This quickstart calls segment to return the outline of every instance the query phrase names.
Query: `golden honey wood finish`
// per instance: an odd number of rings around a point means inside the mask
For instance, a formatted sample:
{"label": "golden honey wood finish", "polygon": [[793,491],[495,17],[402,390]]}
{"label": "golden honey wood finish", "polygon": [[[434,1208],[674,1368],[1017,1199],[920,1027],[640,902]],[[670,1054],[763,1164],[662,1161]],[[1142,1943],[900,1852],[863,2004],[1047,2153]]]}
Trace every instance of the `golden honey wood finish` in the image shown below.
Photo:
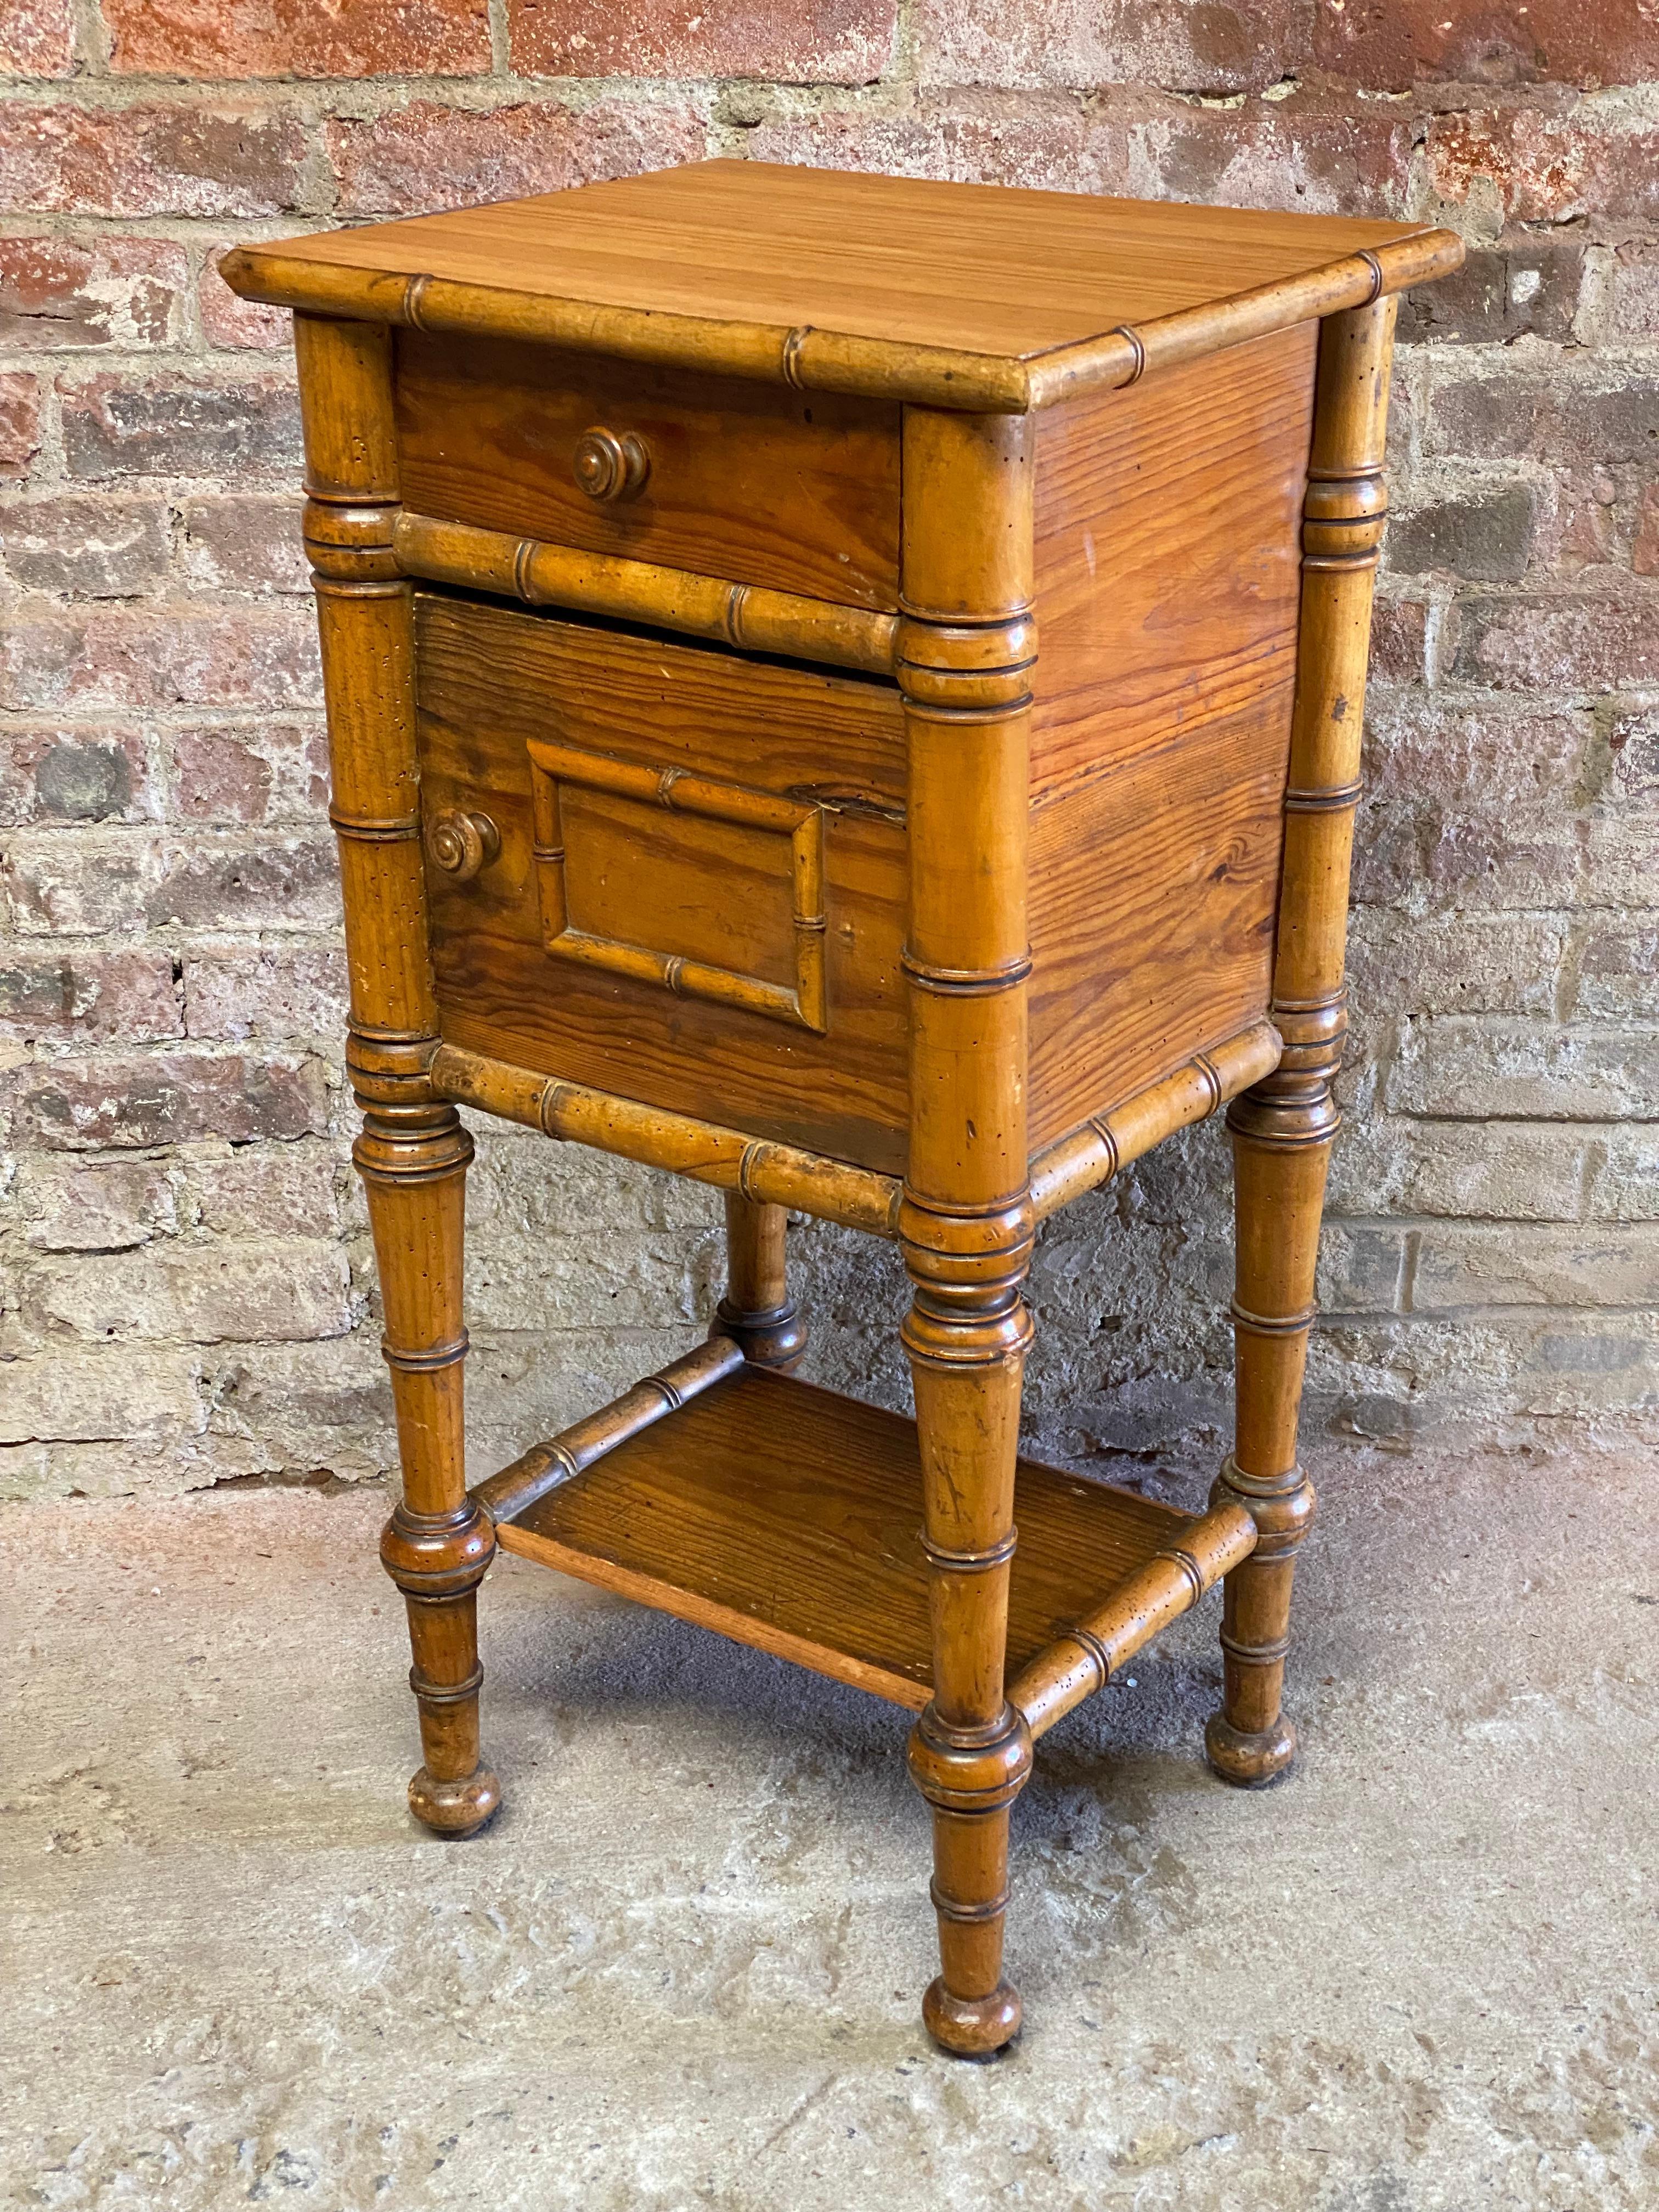
{"label": "golden honey wood finish", "polygon": [[910,1771],[933,1812],[934,1881],[942,1971],[924,1999],[924,2021],[945,2047],[971,2056],[995,2051],[1018,2033],[1020,2001],[1001,1972],[1009,1808],[1031,1766],[1030,1734],[1003,1684],[1022,1367],[1032,1329],[1022,1292],[1034,1235],[1028,1174],[1026,981],[1030,963],[1026,907],[1034,440],[1021,418],[911,410],[906,411],[904,537],[899,672],[909,759],[910,912],[903,961],[910,991],[910,1145],[899,1237],[915,1295],[902,1334],[911,1365],[923,1475],[933,1632],[933,1694],[910,1737]]}
{"label": "golden honey wood finish", "polygon": [[1086,1698],[1104,1687],[1116,1669],[1194,1604],[1220,1579],[1251,1553],[1258,1540],[1255,1522],[1242,1506],[1226,1504],[1213,1508],[1116,1588],[1109,1598],[1073,1625],[1021,1669],[1009,1689],[1010,1701],[1024,1714],[1034,1737],[1038,1737]]}
{"label": "golden honey wood finish", "polygon": [[473,1503],[495,1522],[514,1519],[564,1482],[574,1480],[600,1458],[729,1376],[744,1363],[744,1354],[738,1343],[717,1339],[705,1343],[637,1385],[611,1405],[533,1448],[469,1492]]}
{"label": "golden honey wood finish", "polygon": [[1215,1486],[1214,1501],[1244,1505],[1259,1528],[1257,1548],[1226,1580],[1223,1631],[1224,1702],[1206,1732],[1210,1762],[1227,1781],[1256,1786],[1281,1774],[1295,1755],[1296,1732],[1280,1708],[1296,1555],[1313,1517],[1315,1492],[1297,1460],[1297,1421],[1311,1321],[1320,1220],[1331,1146],[1340,1119],[1332,1092],[1347,1021],[1343,972],[1350,856],[1358,781],[1372,586],[1387,505],[1383,466],[1395,302],[1328,319],[1322,328],[1316,404],[1304,526],[1302,613],[1273,1012],[1285,1049],[1275,1072],[1229,1108],[1236,1184],[1237,1441]]}
{"label": "golden honey wood finish", "polygon": [[468,1835],[491,1818],[501,1792],[479,1753],[476,1593],[495,1549],[491,1527],[465,1495],[462,1385],[466,1337],[460,1314],[464,1176],[473,1147],[453,1107],[433,1092],[427,1072],[438,1033],[427,942],[414,720],[414,660],[410,595],[391,553],[397,489],[387,333],[370,325],[319,322],[296,319],[307,475],[307,542],[313,563],[330,727],[332,803],[345,897],[351,1029],[347,1062],[364,1123],[353,1155],[366,1187],[382,1299],[403,1475],[403,1494],[382,1538],[381,1559],[406,1599],[424,1763],[409,1784],[410,1809],[440,1834]]}
{"label": "golden honey wood finish", "polygon": [[725,1194],[729,1281],[711,1326],[711,1335],[732,1340],[750,1364],[780,1373],[791,1373],[805,1354],[808,1336],[796,1302],[788,1292],[787,1272],[787,1214],[783,1206],[756,1200],[737,1189]]}
{"label": "golden honey wood finish", "polygon": [[676,630],[746,650],[890,675],[893,668],[898,618],[621,557],[592,553],[404,511],[398,513],[392,538],[400,570],[409,575],[520,600],[532,606],[557,606]]}
{"label": "golden honey wood finish", "polygon": [[[1126,385],[1155,368],[1370,301],[1456,268],[1463,250],[1455,234],[1404,224],[1206,209],[718,161],[569,192],[307,239],[234,248],[220,264],[227,282],[242,295],[307,311],[483,338],[518,340],[787,386],[957,410],[1024,412],[1088,389]],[[849,251],[849,241],[879,239],[880,252]]]}

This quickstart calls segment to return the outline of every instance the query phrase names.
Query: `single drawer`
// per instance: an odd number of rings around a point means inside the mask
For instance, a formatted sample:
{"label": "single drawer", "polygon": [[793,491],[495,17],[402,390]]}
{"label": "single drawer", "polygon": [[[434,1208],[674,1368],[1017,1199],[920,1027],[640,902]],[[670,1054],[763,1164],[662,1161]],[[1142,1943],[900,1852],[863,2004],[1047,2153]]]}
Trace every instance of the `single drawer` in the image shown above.
{"label": "single drawer", "polygon": [[402,497],[413,511],[612,556],[618,556],[884,611],[897,606],[900,488],[899,410],[895,406],[645,367],[507,342],[477,342],[405,331],[398,335],[396,382]]}
{"label": "single drawer", "polygon": [[900,705],[894,687],[422,592],[416,599],[422,803],[441,1020],[445,1038],[515,1064],[894,1174],[903,1170],[907,1121],[907,1004],[900,958],[906,904],[905,756]]}

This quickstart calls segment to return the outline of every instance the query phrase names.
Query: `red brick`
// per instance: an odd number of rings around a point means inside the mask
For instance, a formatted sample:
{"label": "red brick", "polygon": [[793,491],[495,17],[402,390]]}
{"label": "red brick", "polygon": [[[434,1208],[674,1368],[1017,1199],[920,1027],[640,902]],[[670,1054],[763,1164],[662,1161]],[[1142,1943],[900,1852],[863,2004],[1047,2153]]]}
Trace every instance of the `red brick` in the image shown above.
{"label": "red brick", "polygon": [[4,14],[0,18],[0,76],[58,78],[70,76],[74,70],[72,0],[8,0]]}
{"label": "red brick", "polygon": [[298,474],[301,453],[297,395],[291,380],[245,379],[221,383],[180,373],[137,377],[113,371],[82,380],[60,380],[65,459],[70,477],[100,477],[115,475],[223,476],[274,475],[291,480]]}
{"label": "red brick", "polygon": [[1559,240],[1520,233],[1492,247],[1470,249],[1462,269],[1448,277],[1406,294],[1401,301],[1400,339],[1463,343],[1507,343],[1526,333],[1557,342],[1568,338],[1578,307],[1583,267],[1583,246],[1576,239]]}
{"label": "red brick", "polygon": [[84,708],[254,707],[280,709],[320,705],[320,679],[314,620],[310,610],[299,605],[265,608],[216,608],[159,601],[131,607],[101,608],[87,616],[26,604],[0,642],[0,706],[56,712],[70,704]]}
{"label": "red brick", "polygon": [[1632,549],[1632,567],[1636,574],[1644,575],[1659,574],[1659,481],[1649,483],[1642,494],[1636,532]]}
{"label": "red brick", "polygon": [[1320,66],[1371,90],[1403,91],[1419,82],[1448,81],[1492,85],[1552,82],[1590,87],[1630,83],[1659,76],[1659,20],[1642,0],[1317,0],[1314,50]]}
{"label": "red brick", "polygon": [[313,931],[338,927],[340,909],[339,872],[332,836],[325,835],[270,837],[255,843],[241,837],[198,833],[189,843],[169,842],[161,877],[147,890],[144,918],[150,928],[217,932],[287,929]]}
{"label": "red brick", "polygon": [[348,981],[343,946],[314,949],[240,951],[185,957],[183,978],[187,1032],[192,1038],[234,1042],[260,1038],[284,1043],[307,1037],[332,1042],[343,1033],[347,1018]]}
{"label": "red brick", "polygon": [[137,821],[156,817],[160,805],[149,774],[145,735],[138,728],[102,726],[89,729],[9,726],[0,749],[0,824],[20,825],[39,821]]}
{"label": "red brick", "polygon": [[732,77],[795,82],[865,83],[879,77],[891,58],[897,0],[507,0],[514,69],[526,74],[585,77],[622,76],[702,79]]}
{"label": "red brick", "polygon": [[1441,801],[1470,811],[1481,805],[1498,808],[1548,800],[1563,811],[1568,809],[1583,777],[1593,728],[1589,715],[1519,713],[1513,705],[1469,707],[1449,704],[1423,690],[1393,694],[1376,691],[1368,703],[1364,780],[1376,794],[1422,801]]}
{"label": "red brick", "polygon": [[1209,108],[1173,100],[1162,101],[1131,133],[1135,153],[1133,187],[1137,192],[1194,202],[1310,212],[1376,215],[1406,211],[1413,148],[1412,117],[1379,107],[1353,108],[1309,93],[1297,93],[1281,100],[1247,102],[1243,107]]}
{"label": "red brick", "polygon": [[326,126],[325,143],[339,181],[339,208],[345,214],[402,214],[453,204],[457,177],[465,177],[466,198],[491,201],[548,191],[702,159],[707,150],[707,125],[691,108],[603,99],[581,112],[556,103],[520,103],[485,114],[422,100],[368,119],[339,119]]}
{"label": "red brick", "polygon": [[162,1160],[116,1155],[104,1158],[35,1156],[25,1164],[21,1179],[27,1243],[32,1249],[54,1251],[130,1249],[149,1242],[155,1234],[173,1234],[177,1229],[177,1170]]}
{"label": "red brick", "polygon": [[198,289],[199,311],[205,340],[210,346],[239,350],[286,351],[292,344],[292,317],[287,310],[243,300],[232,291],[219,273],[218,263],[233,241],[220,240],[206,249]]}
{"label": "red brick", "polygon": [[748,146],[755,159],[963,181],[1030,185],[1095,192],[1124,192],[1129,189],[1125,132],[1073,106],[1031,102],[1017,112],[986,114],[969,108],[927,106],[901,117],[827,114],[759,125],[749,132]]}
{"label": "red brick", "polygon": [[1508,218],[1522,222],[1560,222],[1588,215],[1641,218],[1659,211],[1659,131],[1605,131],[1526,106],[1450,113],[1432,119],[1425,147],[1431,178],[1437,195],[1449,202],[1465,201],[1475,191],[1495,191]]}
{"label": "red brick", "polygon": [[1520,369],[1492,374],[1438,375],[1431,396],[1425,434],[1426,452],[1480,459],[1535,459],[1561,468],[1659,462],[1659,375],[1601,372],[1599,380]]}
{"label": "red brick", "polygon": [[158,839],[118,831],[97,836],[21,832],[8,840],[3,861],[5,901],[13,933],[19,938],[46,939],[137,933],[144,927],[146,899],[164,869],[164,855]]}
{"label": "red brick", "polygon": [[1420,601],[1381,597],[1374,605],[1371,634],[1371,672],[1381,681],[1419,683],[1424,680],[1427,652],[1426,605]]}
{"label": "red brick", "polygon": [[62,495],[13,506],[5,514],[3,550],[7,570],[14,581],[27,591],[103,598],[125,597],[156,588],[166,576],[170,557],[170,520],[167,507],[160,501],[113,501],[93,495]]}
{"label": "red brick", "polygon": [[189,270],[185,249],[169,240],[146,239],[100,240],[94,244],[54,237],[0,238],[0,344],[11,350],[55,350],[112,344],[143,348],[173,343],[182,333]]}
{"label": "red brick", "polygon": [[7,109],[8,128],[0,145],[0,202],[15,212],[98,214],[122,216],[270,216],[299,205],[307,145],[305,128],[297,114],[261,102],[235,101],[209,107],[173,104],[116,109],[78,107],[66,102]]}
{"label": "red brick", "polygon": [[1539,568],[1565,578],[1582,578],[1597,570],[1619,565],[1623,536],[1617,483],[1607,470],[1559,472],[1552,489],[1553,493],[1542,514],[1535,550]]}
{"label": "red brick", "polygon": [[38,379],[24,372],[0,373],[0,477],[16,477],[27,475],[40,446],[40,389]]}
{"label": "red brick", "polygon": [[1101,3],[1101,0],[922,0],[918,16],[922,79],[943,83],[1016,87],[1051,85],[1088,89],[1135,82],[1184,92],[1258,91],[1302,71],[1310,53],[1312,11],[1309,0],[1211,0],[1182,8]]}
{"label": "red brick", "polygon": [[284,724],[263,720],[256,726],[211,726],[179,732],[173,738],[173,810],[181,819],[214,823],[259,824],[301,818],[317,819],[326,812],[329,789],[325,732],[321,724]]}
{"label": "red brick", "polygon": [[1632,592],[1619,597],[1553,600],[1532,598],[1465,602],[1458,608],[1455,673],[1461,678],[1506,690],[1589,693],[1659,684],[1659,595]]}
{"label": "red brick", "polygon": [[235,1143],[326,1133],[328,1088],[322,1062],[307,1054],[225,1055],[173,1053],[27,1063],[0,1077],[0,1103],[10,1119],[14,1142],[60,1151],[144,1148],[214,1136]]}
{"label": "red brick", "polygon": [[337,1185],[344,1167],[331,1149],[310,1140],[277,1146],[239,1147],[224,1158],[192,1161],[191,1182],[201,1227],[222,1235],[242,1236],[288,1232],[308,1236],[331,1235],[338,1226]]}
{"label": "red brick", "polygon": [[315,0],[104,0],[115,72],[201,79],[372,77],[392,75],[477,75],[491,65],[487,0],[337,0],[324,6]]}
{"label": "red brick", "polygon": [[184,1024],[169,954],[136,951],[103,951],[65,944],[48,952],[0,952],[0,1034],[24,1042],[112,1039],[135,1043],[183,1036]]}
{"label": "red brick", "polygon": [[297,493],[283,498],[203,497],[182,501],[181,560],[186,580],[204,589],[286,593],[309,592],[309,568],[301,542],[301,498]]}

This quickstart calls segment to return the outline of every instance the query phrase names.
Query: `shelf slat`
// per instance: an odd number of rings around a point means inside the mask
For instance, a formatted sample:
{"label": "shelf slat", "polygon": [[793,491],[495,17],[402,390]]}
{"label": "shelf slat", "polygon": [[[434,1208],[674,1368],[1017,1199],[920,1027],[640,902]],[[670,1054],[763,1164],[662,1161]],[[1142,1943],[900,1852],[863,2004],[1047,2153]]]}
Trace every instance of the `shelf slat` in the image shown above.
{"label": "shelf slat", "polygon": [[[931,1654],[927,1581],[921,1545],[921,1474],[914,1424],[886,1412],[784,1376],[747,1368],[616,1449],[498,1529],[502,1547],[917,1710],[931,1692]],[[1197,1516],[1024,1460],[1018,1468],[1007,1655],[1009,1678],[1162,1548],[1180,1542]]]}

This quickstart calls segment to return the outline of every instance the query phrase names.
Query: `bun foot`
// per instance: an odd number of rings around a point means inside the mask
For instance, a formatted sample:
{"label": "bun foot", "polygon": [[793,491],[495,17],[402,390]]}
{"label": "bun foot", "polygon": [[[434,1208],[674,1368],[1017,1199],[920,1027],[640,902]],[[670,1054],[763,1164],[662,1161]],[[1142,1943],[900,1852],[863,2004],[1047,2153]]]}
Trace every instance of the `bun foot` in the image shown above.
{"label": "bun foot", "polygon": [[974,2058],[988,2058],[994,2056],[1017,2036],[1022,2025],[1023,2008],[1018,1992],[1004,1979],[987,1997],[961,1998],[948,1991],[941,1977],[931,1984],[923,1999],[923,2021],[929,2033],[942,2048],[954,2055]]}
{"label": "bun foot", "polygon": [[427,1827],[445,1838],[461,1838],[477,1833],[490,1820],[501,1805],[501,1788],[494,1773],[481,1765],[471,1776],[458,1781],[437,1781],[423,1765],[409,1782],[408,1798],[411,1813]]}
{"label": "bun foot", "polygon": [[1209,1763],[1219,1778],[1237,1788],[1259,1788],[1275,1781],[1288,1770],[1297,1753],[1297,1735],[1293,1725],[1282,1715],[1270,1729],[1255,1734],[1236,1729],[1218,1712],[1211,1717],[1206,1728],[1206,1749]]}

